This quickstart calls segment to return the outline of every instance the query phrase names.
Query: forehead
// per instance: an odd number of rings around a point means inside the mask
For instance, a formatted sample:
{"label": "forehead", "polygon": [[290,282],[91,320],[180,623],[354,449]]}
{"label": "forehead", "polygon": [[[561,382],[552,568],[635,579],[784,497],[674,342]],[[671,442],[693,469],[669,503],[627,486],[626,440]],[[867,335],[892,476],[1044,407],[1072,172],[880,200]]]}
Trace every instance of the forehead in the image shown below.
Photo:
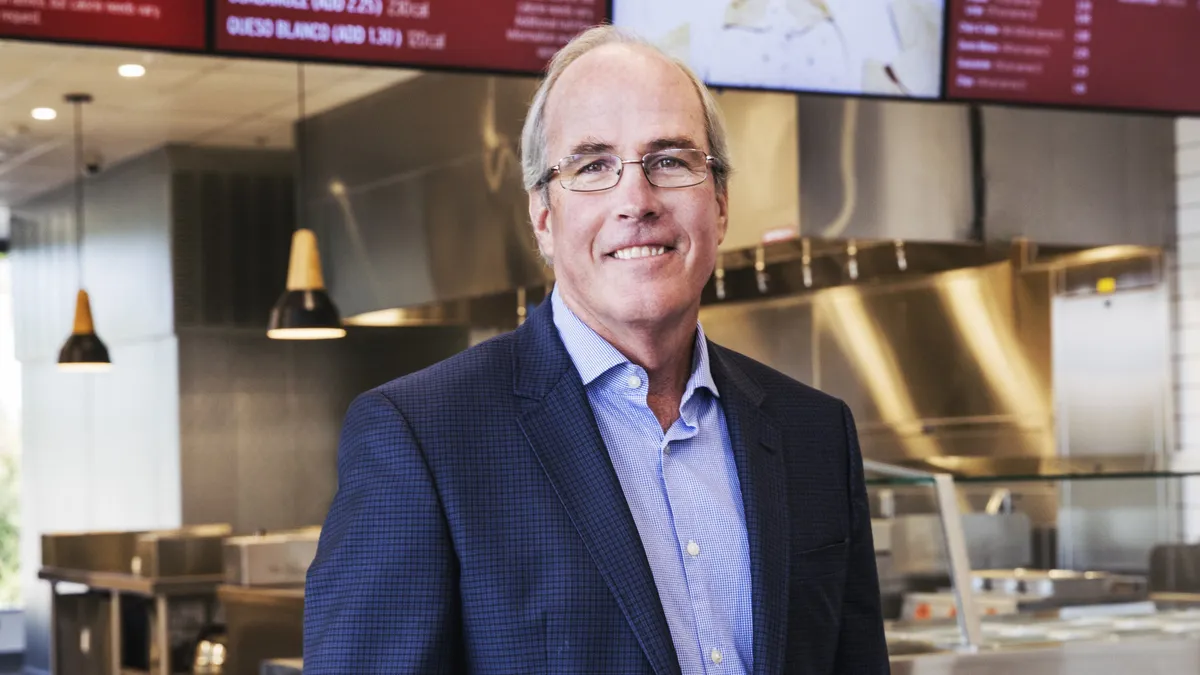
{"label": "forehead", "polygon": [[691,81],[679,67],[653,50],[634,45],[606,45],[587,53],[568,66],[551,90],[546,106],[546,131],[549,155],[555,158],[569,154],[572,148],[584,142],[611,145],[617,153],[637,153],[657,139],[687,137],[695,140],[698,147],[708,151],[703,109],[699,95]]}

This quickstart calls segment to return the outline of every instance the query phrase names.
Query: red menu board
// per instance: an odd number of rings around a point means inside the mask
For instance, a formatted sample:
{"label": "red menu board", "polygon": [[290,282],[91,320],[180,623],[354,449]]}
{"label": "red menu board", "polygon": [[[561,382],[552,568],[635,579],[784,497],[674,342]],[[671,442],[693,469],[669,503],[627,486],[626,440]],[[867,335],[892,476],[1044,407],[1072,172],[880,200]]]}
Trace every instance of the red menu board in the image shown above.
{"label": "red menu board", "polygon": [[1183,113],[1200,111],[1200,0],[951,0],[946,92],[949,98],[1152,110]]}
{"label": "red menu board", "polygon": [[307,57],[358,62],[418,66],[448,66],[478,69],[526,72],[540,71],[551,56],[576,33],[605,20],[607,0],[217,0],[216,47],[218,52]]}
{"label": "red menu board", "polygon": [[0,0],[0,38],[21,38],[88,43],[168,48],[203,51],[206,46],[206,0]]}

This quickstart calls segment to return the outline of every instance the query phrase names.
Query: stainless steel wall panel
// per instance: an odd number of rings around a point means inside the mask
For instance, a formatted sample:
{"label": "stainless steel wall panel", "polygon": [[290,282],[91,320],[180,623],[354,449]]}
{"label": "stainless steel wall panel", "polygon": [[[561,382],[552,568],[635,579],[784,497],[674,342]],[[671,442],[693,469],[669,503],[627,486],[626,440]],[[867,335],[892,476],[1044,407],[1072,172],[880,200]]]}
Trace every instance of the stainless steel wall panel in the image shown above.
{"label": "stainless steel wall panel", "polygon": [[765,234],[773,230],[800,231],[800,188],[799,127],[796,95],[727,90],[715,93],[715,98],[725,118],[730,149],[735,170],[729,184],[729,226],[721,250],[730,250],[758,245]]}
{"label": "stainless steel wall panel", "polygon": [[1036,242],[1082,245],[1130,244],[1167,245],[1175,240],[1175,152],[1174,121],[1168,117],[1089,112],[989,107],[983,109],[985,156],[984,172],[987,178],[986,238],[1003,241],[1022,235]]}
{"label": "stainless steel wall panel", "polygon": [[970,144],[967,106],[958,105],[850,99],[816,96],[799,96],[801,229],[804,235],[825,238],[890,238],[935,241],[964,241],[970,239],[973,209]]}
{"label": "stainless steel wall panel", "polygon": [[531,78],[499,78],[458,74],[427,74],[310,119],[299,128],[311,160],[304,221],[319,229],[328,262],[327,278],[332,295],[347,316],[369,311],[479,295],[543,283],[546,277],[529,226],[527,198],[522,186],[517,146],[525,110],[537,83]]}

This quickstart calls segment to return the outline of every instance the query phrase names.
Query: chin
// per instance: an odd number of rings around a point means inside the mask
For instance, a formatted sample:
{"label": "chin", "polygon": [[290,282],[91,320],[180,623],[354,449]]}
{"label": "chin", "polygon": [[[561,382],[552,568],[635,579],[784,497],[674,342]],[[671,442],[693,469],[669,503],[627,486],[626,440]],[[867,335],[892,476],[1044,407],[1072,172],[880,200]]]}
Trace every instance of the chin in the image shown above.
{"label": "chin", "polygon": [[666,318],[679,315],[698,302],[698,293],[694,298],[676,289],[659,291],[643,288],[634,292],[624,293],[620,296],[611,299],[609,305],[612,316],[621,322],[631,324],[656,322]]}

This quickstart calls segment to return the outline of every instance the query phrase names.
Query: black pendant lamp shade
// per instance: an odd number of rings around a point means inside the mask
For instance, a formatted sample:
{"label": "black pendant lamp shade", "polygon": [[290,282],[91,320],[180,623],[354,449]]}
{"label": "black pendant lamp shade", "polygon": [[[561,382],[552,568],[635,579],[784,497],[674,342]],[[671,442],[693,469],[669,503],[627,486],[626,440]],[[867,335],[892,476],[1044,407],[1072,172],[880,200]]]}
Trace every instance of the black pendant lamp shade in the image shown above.
{"label": "black pendant lamp shade", "polygon": [[[291,247],[286,289],[271,311],[267,334],[270,339],[293,340],[317,340],[343,338],[346,333],[335,305],[325,289],[316,237],[311,230],[302,228],[294,231]],[[297,133],[296,146],[299,168],[297,183],[297,212],[302,214],[305,204],[303,189],[305,174],[305,151],[302,134]],[[304,122],[304,66],[298,64],[298,126]]]}
{"label": "black pendant lamp shade", "polygon": [[111,368],[111,362],[107,348],[94,330],[88,293],[82,289],[78,290],[73,332],[61,349],[58,360],[60,370],[72,372],[103,372]]}
{"label": "black pendant lamp shade", "polygon": [[272,309],[267,336],[273,339],[312,340],[341,338],[346,334],[335,306],[325,289],[315,235],[309,229],[299,229],[293,235],[286,290]]}
{"label": "black pendant lamp shade", "polygon": [[78,292],[72,333],[60,350],[58,361],[59,370],[67,372],[103,372],[111,368],[111,360],[106,347],[95,331],[88,293],[82,288],[82,251],[84,224],[83,215],[83,168],[82,163],[83,147],[81,106],[93,100],[89,94],[68,94],[64,99],[75,107],[75,162],[76,254],[80,288]]}

